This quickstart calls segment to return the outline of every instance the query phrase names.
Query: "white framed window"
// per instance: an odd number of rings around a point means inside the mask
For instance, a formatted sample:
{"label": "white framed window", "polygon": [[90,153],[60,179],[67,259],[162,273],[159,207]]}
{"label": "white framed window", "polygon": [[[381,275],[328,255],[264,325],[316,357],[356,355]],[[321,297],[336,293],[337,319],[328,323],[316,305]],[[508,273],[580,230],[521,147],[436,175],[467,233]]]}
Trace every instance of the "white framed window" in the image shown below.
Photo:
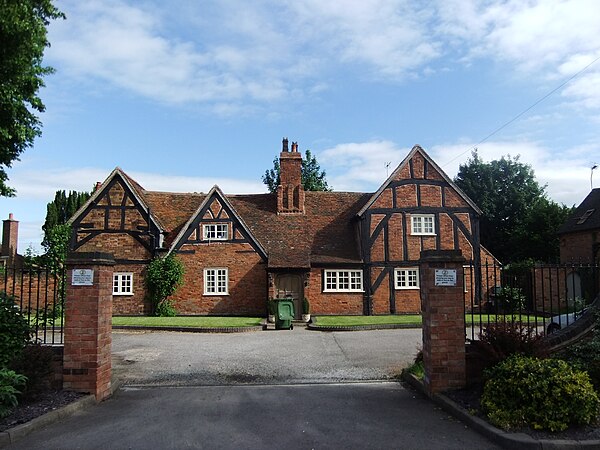
{"label": "white framed window", "polygon": [[204,295],[228,295],[228,268],[204,268]]}
{"label": "white framed window", "polygon": [[395,268],[395,289],[399,290],[418,289],[420,288],[419,281],[419,269],[413,267],[409,268]]}
{"label": "white framed window", "polygon": [[435,230],[434,214],[418,214],[416,215],[411,215],[411,226],[413,235],[435,235],[436,231]]}
{"label": "white framed window", "polygon": [[217,223],[215,224],[203,224],[203,240],[228,240],[228,224],[224,223]]}
{"label": "white framed window", "polygon": [[119,272],[114,272],[113,275],[113,295],[133,295],[133,273]]}
{"label": "white framed window", "polygon": [[324,270],[324,292],[363,292],[363,275],[361,270]]}

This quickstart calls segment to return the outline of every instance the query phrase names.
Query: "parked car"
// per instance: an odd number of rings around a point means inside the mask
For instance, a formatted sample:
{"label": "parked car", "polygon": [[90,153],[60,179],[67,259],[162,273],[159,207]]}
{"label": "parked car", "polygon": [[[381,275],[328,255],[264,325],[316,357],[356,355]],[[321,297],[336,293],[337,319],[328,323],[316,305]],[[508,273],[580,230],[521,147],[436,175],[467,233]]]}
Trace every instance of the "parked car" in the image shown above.
{"label": "parked car", "polygon": [[585,312],[588,308],[584,308],[580,310],[555,316],[549,318],[550,322],[547,326],[546,330],[547,334],[551,334],[573,323],[580,318]]}

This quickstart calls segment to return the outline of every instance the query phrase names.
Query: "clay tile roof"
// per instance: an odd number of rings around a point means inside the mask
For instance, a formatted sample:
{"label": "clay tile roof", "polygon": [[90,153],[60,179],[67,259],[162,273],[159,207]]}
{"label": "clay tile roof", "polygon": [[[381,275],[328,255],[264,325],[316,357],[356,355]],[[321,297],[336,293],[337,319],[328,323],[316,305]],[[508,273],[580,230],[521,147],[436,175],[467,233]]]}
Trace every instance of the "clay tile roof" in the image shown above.
{"label": "clay tile roof", "polygon": [[358,211],[372,194],[335,192],[305,192],[305,215],[276,215],[276,194],[245,195],[227,196],[238,213],[244,220],[255,237],[267,250],[270,268],[309,268],[312,263],[357,263],[361,262],[357,241],[354,219]]}
{"label": "clay tile roof", "polygon": [[578,207],[574,211],[569,218],[559,229],[557,233],[561,234],[592,230],[600,228],[600,188],[594,188]]}
{"label": "clay tile roof", "polygon": [[177,235],[181,228],[195,211],[205,197],[205,194],[191,193],[172,193],[166,192],[144,191],[142,195],[150,208],[154,217],[156,217],[167,233],[165,237],[164,245],[168,247]]}

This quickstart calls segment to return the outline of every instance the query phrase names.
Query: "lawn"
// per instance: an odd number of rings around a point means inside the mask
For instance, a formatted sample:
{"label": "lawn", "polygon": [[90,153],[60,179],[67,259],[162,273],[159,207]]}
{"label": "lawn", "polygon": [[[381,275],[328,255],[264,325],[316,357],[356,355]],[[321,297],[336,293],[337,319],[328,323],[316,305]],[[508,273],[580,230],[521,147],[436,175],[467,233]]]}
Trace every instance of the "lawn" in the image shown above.
{"label": "lawn", "polygon": [[393,315],[371,316],[318,316],[316,319],[316,324],[320,326],[350,326],[373,325],[401,324],[408,325],[420,326],[422,321],[421,316],[416,314],[414,315]]}
{"label": "lawn", "polygon": [[[421,315],[415,314],[408,315],[389,315],[367,316],[318,316],[316,319],[316,325],[323,326],[351,326],[400,324],[418,326],[422,326],[422,319]],[[513,318],[527,324],[528,316],[524,315],[520,316],[502,315],[488,314],[475,315],[467,314],[464,319],[467,324],[476,323],[474,324],[502,321],[511,321]],[[531,324],[535,324],[535,316],[529,316],[529,320]],[[542,318],[538,316],[538,323],[542,323]]]}
{"label": "lawn", "polygon": [[210,328],[247,327],[259,326],[264,318],[258,317],[205,317],[207,316],[199,317],[186,316],[166,317],[132,316],[114,316],[112,322],[114,326],[123,326],[164,327],[187,327]]}

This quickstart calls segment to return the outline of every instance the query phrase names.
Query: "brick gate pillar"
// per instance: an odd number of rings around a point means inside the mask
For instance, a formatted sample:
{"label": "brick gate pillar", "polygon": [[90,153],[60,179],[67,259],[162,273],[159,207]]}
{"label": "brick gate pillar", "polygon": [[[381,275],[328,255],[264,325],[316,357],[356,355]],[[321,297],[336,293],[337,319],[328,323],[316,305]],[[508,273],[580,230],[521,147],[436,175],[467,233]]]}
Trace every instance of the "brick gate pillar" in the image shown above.
{"label": "brick gate pillar", "polygon": [[420,266],[422,311],[423,321],[423,354],[425,373],[424,381],[426,390],[431,394],[449,389],[464,387],[466,382],[465,338],[464,325],[463,265],[465,260],[460,251],[450,250],[429,250],[421,252]]}
{"label": "brick gate pillar", "polygon": [[114,259],[112,255],[107,253],[72,253],[67,260],[66,297],[65,308],[63,385],[65,389],[94,394],[98,402],[109,396],[111,391],[112,293]]}

